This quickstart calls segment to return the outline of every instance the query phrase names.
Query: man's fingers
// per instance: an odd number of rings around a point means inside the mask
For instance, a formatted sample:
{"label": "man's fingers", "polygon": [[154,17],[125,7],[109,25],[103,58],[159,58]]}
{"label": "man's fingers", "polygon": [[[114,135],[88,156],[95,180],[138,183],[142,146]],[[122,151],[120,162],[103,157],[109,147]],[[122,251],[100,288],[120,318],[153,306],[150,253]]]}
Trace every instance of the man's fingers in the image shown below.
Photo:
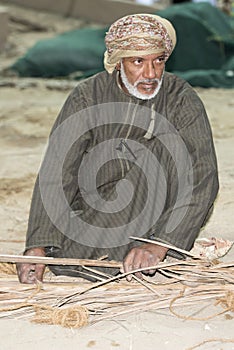
{"label": "man's fingers", "polygon": [[[126,265],[125,273],[126,272],[127,273],[133,270],[132,266],[133,265],[130,264]],[[132,275],[130,274],[126,276],[127,281],[129,281],[129,283],[132,279]]]}
{"label": "man's fingers", "polygon": [[[123,268],[125,273],[127,273],[133,270],[134,251],[132,250],[131,250],[126,257],[123,262]],[[127,275],[126,277],[127,281],[131,282],[130,281],[132,280],[132,276],[131,275]]]}
{"label": "man's fingers", "polygon": [[43,280],[43,276],[45,268],[45,265],[40,264],[36,264],[35,269],[35,276],[37,283],[38,281],[42,282]]}
{"label": "man's fingers", "polygon": [[[45,265],[39,264],[20,263],[16,265],[17,269],[18,278],[21,283],[30,283],[28,284],[36,283],[43,280],[43,276],[45,268]],[[27,250],[24,255],[31,256],[45,256],[45,251],[43,247],[35,247],[37,248],[32,248]]]}
{"label": "man's fingers", "polygon": [[[160,259],[156,257],[151,254],[148,256],[148,260],[145,263],[146,266],[143,267],[145,267],[156,266],[160,261]],[[150,270],[146,270],[142,272],[143,274],[152,276],[153,275],[155,274],[156,270],[157,269],[148,269]]]}
{"label": "man's fingers", "polygon": [[[138,247],[133,248],[128,254],[124,260],[123,265],[124,272],[128,273],[140,269],[145,269],[145,270],[134,273],[136,277],[142,279],[142,274],[149,275],[154,275],[156,271],[154,268],[148,269],[147,268],[156,266],[159,262],[163,260],[167,252],[167,249],[153,244],[145,244]],[[129,275],[125,278],[129,281],[133,278]]]}
{"label": "man's fingers", "polygon": [[45,269],[45,265],[37,264],[17,264],[17,272],[19,277],[19,281],[22,283],[31,284],[36,283],[43,280],[43,274]]}
{"label": "man's fingers", "polygon": [[[142,254],[141,250],[139,250],[135,248],[133,248],[124,260],[123,264],[124,270],[125,272],[129,272],[141,268]],[[142,275],[141,272],[136,272],[135,274],[138,278],[142,279]],[[133,276],[129,275],[125,278],[129,281],[131,281],[132,277]]]}
{"label": "man's fingers", "polygon": [[33,283],[34,278],[35,266],[36,265],[30,264],[17,264],[17,270],[20,282],[23,283]]}

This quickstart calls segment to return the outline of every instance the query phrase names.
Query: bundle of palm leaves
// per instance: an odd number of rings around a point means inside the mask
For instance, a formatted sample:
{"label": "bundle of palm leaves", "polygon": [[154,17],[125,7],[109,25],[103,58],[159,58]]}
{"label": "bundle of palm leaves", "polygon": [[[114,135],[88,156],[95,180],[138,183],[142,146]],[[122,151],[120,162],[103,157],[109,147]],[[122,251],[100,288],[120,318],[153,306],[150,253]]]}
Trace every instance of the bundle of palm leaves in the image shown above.
{"label": "bundle of palm leaves", "polygon": [[[178,317],[186,319],[208,319],[224,313],[230,313],[234,311],[234,263],[223,263],[200,258],[190,257],[184,260],[177,260],[159,263],[156,267],[159,278],[145,278],[141,280],[134,276],[132,282],[126,282],[126,274],[120,274],[114,277],[109,277],[89,267],[86,268],[97,274],[99,281],[95,283],[88,282],[80,278],[66,277],[57,277],[48,272],[45,276],[44,282],[33,285],[20,284],[17,279],[13,263],[0,263],[0,318],[26,318],[36,322],[52,324],[58,324],[68,327],[80,327],[100,321],[135,312],[164,309],[168,309]],[[182,310],[185,305],[203,305],[200,303],[212,300],[217,307],[217,312],[205,317],[194,317],[184,314]],[[95,261],[86,261],[87,265],[95,265]],[[114,266],[120,266],[118,262],[110,262]],[[106,262],[98,261],[99,266]],[[66,258],[63,263],[66,264]]]}

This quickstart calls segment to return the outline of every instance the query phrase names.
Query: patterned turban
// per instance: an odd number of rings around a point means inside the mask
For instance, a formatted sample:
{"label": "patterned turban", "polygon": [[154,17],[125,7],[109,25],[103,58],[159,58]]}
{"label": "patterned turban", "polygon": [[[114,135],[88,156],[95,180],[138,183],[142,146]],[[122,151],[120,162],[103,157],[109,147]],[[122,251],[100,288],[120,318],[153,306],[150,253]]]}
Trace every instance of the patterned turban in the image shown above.
{"label": "patterned turban", "polygon": [[120,62],[121,58],[138,56],[139,54],[144,55],[159,53],[164,52],[167,60],[171,54],[176,44],[176,33],[171,23],[164,18],[150,14],[136,14],[132,15],[126,16],[118,20],[111,25],[108,32],[106,33],[105,40],[107,50],[104,55],[104,65],[109,74],[113,72],[118,62]]}

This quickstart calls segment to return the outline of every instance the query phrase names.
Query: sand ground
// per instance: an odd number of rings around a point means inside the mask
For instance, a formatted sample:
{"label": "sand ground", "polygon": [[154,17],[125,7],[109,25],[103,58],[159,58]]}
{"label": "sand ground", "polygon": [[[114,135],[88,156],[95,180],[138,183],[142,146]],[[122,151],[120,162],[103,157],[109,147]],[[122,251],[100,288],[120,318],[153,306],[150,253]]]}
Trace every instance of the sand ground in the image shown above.
{"label": "sand ground", "polygon": [[[23,250],[29,210],[34,181],[45,149],[48,135],[51,127],[62,105],[75,83],[71,81],[65,81],[6,78],[1,78],[0,95],[0,157],[1,161],[0,174],[0,254],[21,254]],[[158,311],[150,311],[115,320],[106,321],[80,330],[64,329],[58,326],[35,325],[27,321],[17,320],[0,320],[0,350],[26,350],[31,348],[49,350],[72,349],[119,349],[123,350],[142,349],[173,349],[184,350],[202,341],[213,338],[234,338],[234,321],[223,316],[207,321],[184,321],[172,316],[168,310]],[[196,88],[207,110],[213,132],[219,167],[220,189],[213,214],[208,223],[201,233],[201,236],[210,237],[214,236],[232,240],[234,235],[233,225],[234,201],[234,170],[233,166],[234,152],[234,90],[214,89],[206,89]],[[45,32],[24,31],[22,26],[11,23],[11,30],[6,50],[0,56],[2,69],[6,67],[18,57],[37,40],[43,37],[47,37],[82,24],[76,20],[69,19],[63,20],[58,16],[42,13],[39,20],[50,28]],[[234,343],[217,343],[204,344],[201,349],[234,349]],[[31,20],[35,20],[35,12],[12,7],[13,14],[20,16],[28,15]],[[222,260],[234,261],[234,248]],[[192,308],[188,308],[188,312],[193,312]]]}

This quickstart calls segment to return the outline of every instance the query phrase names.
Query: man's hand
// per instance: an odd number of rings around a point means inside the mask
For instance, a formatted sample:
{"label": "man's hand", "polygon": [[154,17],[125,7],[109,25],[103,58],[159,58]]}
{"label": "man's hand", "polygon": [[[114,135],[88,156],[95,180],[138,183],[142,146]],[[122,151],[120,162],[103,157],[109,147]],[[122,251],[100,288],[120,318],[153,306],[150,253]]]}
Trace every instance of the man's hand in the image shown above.
{"label": "man's hand", "polygon": [[[164,259],[168,250],[169,249],[156,245],[157,244],[148,243],[132,249],[130,251],[123,261],[123,264],[124,272],[129,272],[140,268],[144,268],[157,265],[158,263]],[[142,273],[146,275],[152,275],[156,272],[155,268],[154,270],[146,270],[142,272],[138,272],[134,275],[139,278],[142,279]],[[132,277],[133,276],[129,275],[126,277],[128,281],[131,281]]]}
{"label": "man's hand", "polygon": [[[39,281],[42,282],[43,280],[43,276],[45,268],[45,264],[18,263],[16,266],[19,280],[21,283],[25,283],[30,284],[35,283]],[[24,255],[37,256],[43,257],[45,256],[45,252],[44,248],[39,247],[37,248],[32,248],[26,251]]]}

